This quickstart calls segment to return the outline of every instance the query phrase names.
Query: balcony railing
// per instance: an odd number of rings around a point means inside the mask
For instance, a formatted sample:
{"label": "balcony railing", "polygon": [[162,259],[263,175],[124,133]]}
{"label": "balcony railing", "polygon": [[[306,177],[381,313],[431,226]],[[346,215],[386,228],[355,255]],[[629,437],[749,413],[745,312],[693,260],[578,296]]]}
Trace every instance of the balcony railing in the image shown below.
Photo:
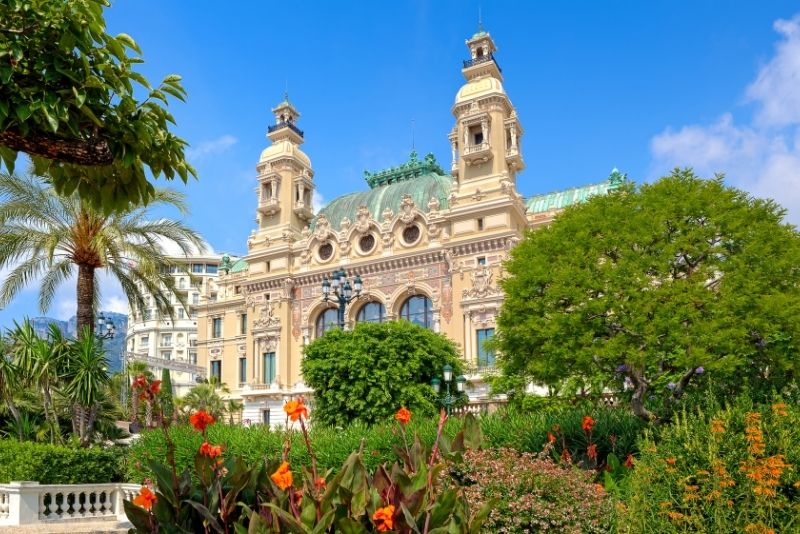
{"label": "balcony railing", "polygon": [[282,121],[268,127],[268,133],[272,133],[282,128],[287,127],[296,133],[302,138],[304,135],[303,131],[298,128],[291,122],[286,121]]}
{"label": "balcony railing", "polygon": [[163,358],[153,357],[144,354],[126,353],[126,359],[128,363],[136,361],[145,363],[151,367],[158,368],[166,368],[177,372],[181,372],[204,376],[206,375],[206,368],[183,360],[167,360]]}
{"label": "balcony railing", "polygon": [[484,141],[484,142],[478,144],[465,146],[464,153],[466,155],[475,153],[490,149],[489,143]]}
{"label": "balcony railing", "polygon": [[485,63],[490,61],[494,62],[500,72],[503,72],[496,60],[494,59],[493,54],[489,54],[484,56],[474,58],[463,61],[463,67],[467,68]]}

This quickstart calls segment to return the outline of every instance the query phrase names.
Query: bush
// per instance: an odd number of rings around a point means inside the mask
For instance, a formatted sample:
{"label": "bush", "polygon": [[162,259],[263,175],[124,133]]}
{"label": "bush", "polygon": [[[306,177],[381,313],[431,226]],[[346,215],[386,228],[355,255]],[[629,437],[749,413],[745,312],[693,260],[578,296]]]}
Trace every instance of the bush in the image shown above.
{"label": "bush", "polygon": [[[514,410],[502,410],[479,418],[486,446],[508,448],[534,453],[542,451],[547,441],[547,434],[556,426],[560,427],[557,453],[565,446],[575,460],[581,460],[588,444],[587,437],[580,426],[584,415],[590,414],[596,422],[593,432],[593,440],[597,445],[600,459],[605,459],[611,451],[622,457],[635,450],[636,440],[645,424],[625,409],[601,407],[589,409],[572,407],[541,414],[524,413]],[[321,469],[338,468],[364,439],[364,463],[371,470],[381,464],[394,462],[397,458],[393,448],[402,444],[402,439],[396,432],[396,425],[387,421],[370,426],[357,422],[344,427],[334,428],[315,424],[309,429]],[[208,428],[209,441],[225,445],[227,454],[239,456],[249,462],[281,454],[285,433],[262,426],[247,427],[223,425],[213,425]],[[150,459],[163,459],[167,451],[162,430],[145,431],[132,445],[127,466],[127,480],[140,483],[144,478],[153,478],[147,466]],[[176,461],[180,471],[191,464],[203,439],[189,426],[174,426],[169,430],[176,447]],[[436,434],[436,419],[413,416],[408,431],[417,433],[424,444],[432,444]],[[294,465],[306,465],[309,459],[300,434],[296,432],[291,435],[292,442],[290,462]],[[444,432],[449,437],[453,437],[460,427],[457,418],[448,419]]]}
{"label": "bush", "polygon": [[3,438],[0,442],[0,483],[7,483],[11,481],[37,481],[43,484],[77,484],[119,482],[123,480],[123,461],[126,450],[120,447],[106,448],[95,447],[87,448],[78,448],[9,440]]}
{"label": "bush", "polygon": [[599,485],[593,483],[591,474],[571,466],[559,465],[543,454],[520,453],[509,449],[491,449],[478,451],[472,450],[464,452],[464,463],[456,467],[450,474],[465,485],[465,494],[471,507],[477,508],[493,500],[492,510],[487,521],[483,526],[483,532],[506,533],[551,531],[571,533],[594,533],[605,532],[610,528],[612,501]]}
{"label": "bush", "polygon": [[800,513],[800,407],[776,400],[772,403],[754,406],[748,398],[740,398],[731,406],[723,409],[699,410],[693,414],[681,413],[671,425],[660,429],[656,440],[649,434],[640,442],[641,456],[623,486],[626,506],[620,510],[619,532],[751,532],[756,533],[797,532]]}
{"label": "bush", "polygon": [[402,405],[420,415],[434,415],[437,409],[433,391],[430,385],[431,379],[440,375],[445,364],[452,365],[455,377],[461,374],[462,363],[457,346],[445,336],[406,321],[390,321],[382,323],[358,323],[352,331],[331,330],[305,347],[302,362],[302,373],[306,384],[314,389],[314,422],[330,425],[344,425],[356,420],[370,424],[390,416]]}

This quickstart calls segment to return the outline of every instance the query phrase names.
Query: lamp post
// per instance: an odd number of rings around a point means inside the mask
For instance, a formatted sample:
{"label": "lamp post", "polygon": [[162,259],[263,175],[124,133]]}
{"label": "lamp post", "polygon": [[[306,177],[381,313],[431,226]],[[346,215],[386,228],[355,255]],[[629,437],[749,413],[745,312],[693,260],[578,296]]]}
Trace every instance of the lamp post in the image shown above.
{"label": "lamp post", "polygon": [[[445,364],[443,368],[442,381],[437,377],[432,378],[431,385],[440,403],[446,409],[448,417],[451,413],[451,408],[454,405],[459,394],[463,393],[465,387],[466,379],[462,374],[454,379],[453,374],[453,369],[451,365]],[[442,382],[444,382],[446,394],[442,397],[439,397]],[[450,384],[454,381],[455,387],[456,395],[451,394]]]}
{"label": "lamp post", "polygon": [[323,301],[327,302],[334,301],[338,302],[338,327],[343,330],[345,325],[345,309],[348,304],[360,296],[363,288],[363,284],[359,275],[355,275],[352,286],[348,280],[344,270],[340,269],[333,272],[330,279],[325,275],[322,284]]}
{"label": "lamp post", "polygon": [[98,317],[96,326],[94,334],[97,339],[102,340],[110,339],[114,337],[116,333],[116,328],[112,321],[104,316],[102,312],[101,312]]}

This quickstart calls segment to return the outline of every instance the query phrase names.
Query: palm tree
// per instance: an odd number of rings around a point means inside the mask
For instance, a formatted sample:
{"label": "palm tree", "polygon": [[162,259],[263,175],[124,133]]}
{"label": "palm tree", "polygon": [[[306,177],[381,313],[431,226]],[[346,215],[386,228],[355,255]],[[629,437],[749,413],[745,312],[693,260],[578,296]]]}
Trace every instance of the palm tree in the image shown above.
{"label": "palm tree", "polygon": [[94,433],[94,425],[97,418],[100,405],[107,397],[106,390],[109,380],[108,363],[100,341],[85,331],[77,340],[70,345],[70,355],[65,377],[67,381],[64,392],[72,404],[73,408],[73,432],[79,437],[82,446],[88,445]]}
{"label": "palm tree", "polygon": [[22,418],[14,400],[14,393],[17,389],[19,382],[20,372],[10,353],[11,349],[10,341],[0,334],[0,400],[5,403],[14,421],[19,441],[23,441],[22,422]]}
{"label": "palm tree", "polygon": [[133,389],[131,380],[143,375],[147,376],[150,379],[152,379],[152,373],[146,363],[139,361],[132,361],[127,364],[127,375],[126,380],[131,402],[130,421],[132,423],[137,423],[139,415],[139,394]]}
{"label": "palm tree", "polygon": [[198,384],[192,387],[188,393],[182,398],[182,405],[192,411],[204,410],[210,414],[217,420],[220,421],[226,412],[226,404],[219,392],[224,394],[228,394],[229,390],[225,384],[219,385],[213,378],[210,382]]}
{"label": "palm tree", "polygon": [[[177,265],[166,256],[162,248],[163,242],[173,242],[186,255],[206,248],[200,236],[180,222],[165,219],[147,220],[147,208],[133,205],[121,213],[106,215],[91,208],[74,192],[66,196],[58,196],[46,177],[30,176],[22,177],[0,173],[0,268],[11,267],[11,271],[0,288],[0,307],[7,305],[25,286],[41,277],[38,303],[43,314],[50,306],[58,286],[77,272],[77,324],[79,338],[86,332],[93,333],[95,308],[100,296],[95,272],[103,269],[119,281],[132,309],[142,310],[145,306],[144,294],[152,295],[158,313],[171,316],[174,311],[169,299],[173,294],[182,306],[186,306],[185,293],[176,291],[175,283],[167,267]],[[185,213],[184,195],[174,190],[157,189],[147,207],[162,205],[174,207]]]}

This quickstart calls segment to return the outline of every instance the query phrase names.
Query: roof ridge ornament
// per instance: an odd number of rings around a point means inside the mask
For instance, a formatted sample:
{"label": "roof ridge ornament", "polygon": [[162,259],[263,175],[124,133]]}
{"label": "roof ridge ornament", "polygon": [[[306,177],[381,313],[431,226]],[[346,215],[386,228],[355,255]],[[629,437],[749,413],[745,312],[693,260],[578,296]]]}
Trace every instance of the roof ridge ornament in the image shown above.
{"label": "roof ridge ornament", "polygon": [[433,153],[428,153],[423,160],[419,160],[416,150],[412,150],[408,161],[396,167],[392,167],[375,173],[364,171],[364,178],[372,189],[386,185],[412,179],[427,174],[432,174],[445,175],[445,173],[438,164]]}
{"label": "roof ridge ornament", "polygon": [[611,172],[608,179],[610,189],[619,187],[623,183],[627,181],[627,174],[620,171],[615,167],[614,167]]}

